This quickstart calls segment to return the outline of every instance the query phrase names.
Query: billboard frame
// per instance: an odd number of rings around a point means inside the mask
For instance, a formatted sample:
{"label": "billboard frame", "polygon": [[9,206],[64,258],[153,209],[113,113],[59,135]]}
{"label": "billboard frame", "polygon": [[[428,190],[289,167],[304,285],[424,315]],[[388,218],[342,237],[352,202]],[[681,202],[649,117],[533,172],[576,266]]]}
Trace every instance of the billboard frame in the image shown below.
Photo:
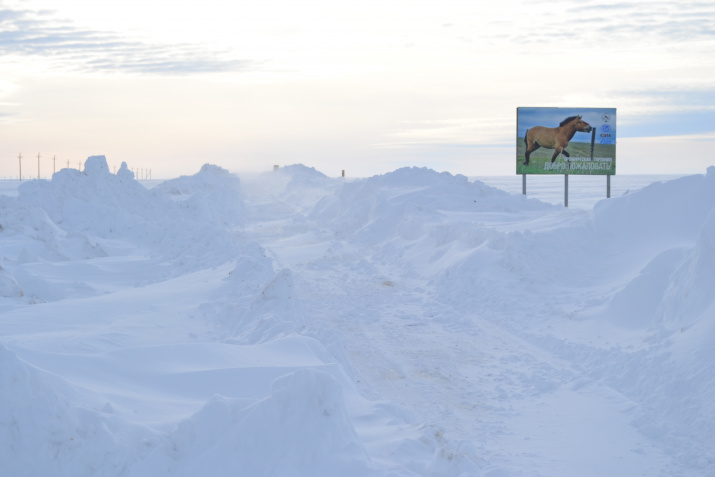
{"label": "billboard frame", "polygon": [[[522,175],[522,194],[526,195],[526,175],[564,175],[564,206],[568,208],[568,175],[606,175],[606,197],[610,199],[610,176],[616,174],[616,108],[538,107],[516,107],[516,173]],[[586,133],[591,137],[589,142],[582,141]],[[571,153],[565,148],[572,144]],[[573,157],[572,153],[581,154]]]}
{"label": "billboard frame", "polygon": [[533,174],[616,175],[616,164],[617,108],[577,107],[516,107],[516,174]]}

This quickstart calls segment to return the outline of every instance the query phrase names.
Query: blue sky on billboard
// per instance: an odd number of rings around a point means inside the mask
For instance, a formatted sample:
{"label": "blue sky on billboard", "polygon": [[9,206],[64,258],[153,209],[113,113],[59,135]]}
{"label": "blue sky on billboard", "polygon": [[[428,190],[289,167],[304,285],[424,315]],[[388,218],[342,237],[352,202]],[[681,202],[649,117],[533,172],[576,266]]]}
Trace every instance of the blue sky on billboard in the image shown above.
{"label": "blue sky on billboard", "polygon": [[[618,111],[619,170],[672,173],[702,172],[713,161],[710,150],[715,139],[715,54],[715,3],[698,1],[551,2],[504,0],[490,6],[456,0],[371,0],[327,3],[321,0],[242,2],[215,0],[0,0],[0,173],[9,176],[18,153],[54,155],[77,161],[95,153],[158,171],[166,177],[195,172],[206,161],[234,170],[269,170],[273,165],[300,162],[334,176],[347,167],[355,175],[383,173],[409,164],[470,175],[509,174],[512,170],[516,107],[615,107]],[[688,157],[672,157],[683,149]]]}
{"label": "blue sky on billboard", "polygon": [[[521,107],[518,114],[517,133],[517,137],[524,137],[528,129],[535,126],[542,126],[554,128],[559,126],[564,120],[572,116],[581,116],[583,120],[593,127],[600,128],[603,123],[609,123],[609,129],[611,134],[616,135],[616,120],[617,108],[598,108],[574,107],[552,108],[530,107]],[[586,133],[577,133],[570,142],[586,142],[590,143],[591,139],[590,134]],[[604,119],[603,114],[608,114],[608,118]]]}

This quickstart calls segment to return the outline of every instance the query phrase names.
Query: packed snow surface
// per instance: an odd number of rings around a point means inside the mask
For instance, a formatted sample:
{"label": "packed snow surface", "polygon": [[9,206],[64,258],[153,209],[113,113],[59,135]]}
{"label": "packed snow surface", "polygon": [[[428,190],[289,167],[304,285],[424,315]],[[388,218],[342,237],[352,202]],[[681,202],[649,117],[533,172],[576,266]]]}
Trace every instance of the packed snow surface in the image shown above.
{"label": "packed snow surface", "polygon": [[715,171],[652,185],[585,210],[573,210],[501,191],[465,177],[413,167],[358,180],[333,179],[300,164],[264,174],[237,176],[215,165],[149,189],[138,183],[125,165],[112,175],[103,156],[92,156],[82,172],[65,168],[51,179],[23,182],[15,193],[0,195],[0,459],[2,476],[486,476],[715,476]]}

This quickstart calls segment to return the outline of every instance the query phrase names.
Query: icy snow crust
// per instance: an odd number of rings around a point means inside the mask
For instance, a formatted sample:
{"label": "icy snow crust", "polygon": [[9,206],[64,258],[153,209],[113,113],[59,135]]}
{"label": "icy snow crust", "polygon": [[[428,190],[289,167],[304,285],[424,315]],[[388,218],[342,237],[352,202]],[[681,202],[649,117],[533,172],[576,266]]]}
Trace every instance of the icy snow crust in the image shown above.
{"label": "icy snow crust", "polygon": [[333,179],[301,165],[241,178],[210,164],[193,176],[174,179],[149,190],[136,182],[126,166],[111,175],[103,155],[88,158],[83,172],[62,169],[49,181],[23,182],[16,196],[0,196],[0,456],[3,476],[492,476],[715,475],[715,171],[654,185],[619,198],[601,201],[590,211],[568,210],[495,189],[462,177],[413,167],[361,180]]}

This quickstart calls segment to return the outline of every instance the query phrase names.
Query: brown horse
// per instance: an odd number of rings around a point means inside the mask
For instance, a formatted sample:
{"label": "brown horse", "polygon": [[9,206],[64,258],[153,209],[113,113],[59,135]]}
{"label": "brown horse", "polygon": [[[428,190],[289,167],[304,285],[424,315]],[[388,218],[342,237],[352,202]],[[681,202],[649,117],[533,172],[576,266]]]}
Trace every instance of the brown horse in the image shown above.
{"label": "brown horse", "polygon": [[551,162],[553,163],[558,155],[561,153],[568,158],[570,155],[565,149],[576,132],[591,132],[592,128],[589,124],[582,120],[580,115],[566,118],[557,128],[551,128],[540,126],[536,126],[528,130],[525,135],[524,141],[526,145],[525,160],[524,165],[529,165],[529,160],[531,153],[542,147],[549,149],[555,149]]}

